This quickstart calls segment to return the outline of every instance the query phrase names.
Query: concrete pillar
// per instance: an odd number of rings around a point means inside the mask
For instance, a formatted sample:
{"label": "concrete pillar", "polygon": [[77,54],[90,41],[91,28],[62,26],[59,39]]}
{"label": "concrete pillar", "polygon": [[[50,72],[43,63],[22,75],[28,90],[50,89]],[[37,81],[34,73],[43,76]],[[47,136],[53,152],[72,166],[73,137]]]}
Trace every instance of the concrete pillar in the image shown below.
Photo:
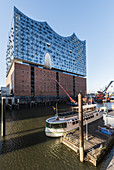
{"label": "concrete pillar", "polygon": [[5,135],[5,120],[6,106],[6,99],[7,98],[3,97],[1,99],[1,136],[4,137]]}
{"label": "concrete pillar", "polygon": [[79,114],[79,134],[80,148],[80,161],[83,162],[84,160],[84,143],[83,130],[83,115],[82,102],[82,95],[80,92],[78,95],[78,100]]}

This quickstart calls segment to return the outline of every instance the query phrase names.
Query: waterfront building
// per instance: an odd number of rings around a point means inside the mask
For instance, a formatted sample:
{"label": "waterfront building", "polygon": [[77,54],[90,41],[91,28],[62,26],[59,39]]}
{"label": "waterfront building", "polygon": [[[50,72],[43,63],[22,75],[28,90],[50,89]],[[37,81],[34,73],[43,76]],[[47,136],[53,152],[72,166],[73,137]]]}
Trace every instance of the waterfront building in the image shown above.
{"label": "waterfront building", "polygon": [[9,35],[7,48],[6,55],[6,86],[10,88],[10,92],[14,95],[15,98],[28,97],[29,99],[32,95],[37,98],[40,97],[61,97],[66,95],[64,92],[55,81],[56,80],[60,82],[60,83],[71,96],[75,96],[81,91],[83,95],[86,93],[86,41],[79,40],[75,33],[68,37],[63,37],[58,34],[49,26],[47,22],[42,22],[36,21],[32,19],[25,15],[21,12],[14,6],[13,18]]}

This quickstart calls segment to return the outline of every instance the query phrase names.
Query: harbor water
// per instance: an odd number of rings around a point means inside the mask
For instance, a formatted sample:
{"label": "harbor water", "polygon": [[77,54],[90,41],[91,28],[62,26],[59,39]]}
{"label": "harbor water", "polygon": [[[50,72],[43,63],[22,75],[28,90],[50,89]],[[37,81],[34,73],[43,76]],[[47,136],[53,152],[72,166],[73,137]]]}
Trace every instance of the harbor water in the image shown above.
{"label": "harbor water", "polygon": [[[55,112],[51,106],[35,106],[32,108],[29,107],[21,108],[18,110],[7,111],[6,114],[6,136],[4,140],[0,138],[0,170],[84,170],[105,170],[108,166],[111,160],[114,155],[114,146],[112,147],[108,153],[98,165],[99,166],[95,167],[90,163],[85,162],[83,163],[80,162],[78,157],[75,152],[68,148],[64,145],[60,143],[60,138],[51,138],[46,136],[44,131],[45,127],[45,120],[49,117],[54,116]],[[64,108],[70,110],[71,108],[69,106],[65,105],[60,105],[58,106],[60,111],[65,111]],[[106,103],[107,107],[110,108],[114,103]],[[98,104],[98,108],[102,105]]]}

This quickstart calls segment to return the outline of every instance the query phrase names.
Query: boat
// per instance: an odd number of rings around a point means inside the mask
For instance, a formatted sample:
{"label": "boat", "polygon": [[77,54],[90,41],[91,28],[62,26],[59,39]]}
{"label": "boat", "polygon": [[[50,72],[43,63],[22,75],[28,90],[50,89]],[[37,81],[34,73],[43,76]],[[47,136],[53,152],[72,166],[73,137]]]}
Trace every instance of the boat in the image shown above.
{"label": "boat", "polygon": [[[71,131],[71,130],[79,128],[79,123],[78,119],[79,121],[78,112],[78,107],[73,107],[73,111],[61,113],[55,113],[57,114],[53,117],[46,119],[45,132],[46,136],[53,137],[59,137],[63,136],[66,132]],[[83,108],[83,125],[90,123],[96,120],[101,118],[102,116],[103,111],[104,113],[103,107],[101,111],[99,108],[99,110],[95,107],[98,105],[94,104],[89,104],[91,105],[85,105],[81,108]]]}
{"label": "boat", "polygon": [[100,129],[100,133],[101,132],[108,135],[113,135],[114,133],[114,129],[109,129],[105,127],[100,127],[99,131]]}
{"label": "boat", "polygon": [[110,98],[110,102],[114,103],[114,96],[111,96]]}
{"label": "boat", "polygon": [[76,102],[68,102],[67,104],[70,106],[78,106],[78,103]]}
{"label": "boat", "polygon": [[102,103],[105,98],[104,95],[106,95],[102,92],[98,91],[98,93],[95,98],[95,101],[98,103]]}
{"label": "boat", "polygon": [[[102,103],[104,99],[105,100],[105,102],[110,102],[110,97],[109,97],[109,94],[107,94],[107,91],[108,89],[114,81],[114,80],[113,81],[110,81],[110,83],[108,84],[108,86],[105,86],[105,89],[103,91],[98,91],[98,94],[95,97],[95,101],[99,103]],[[108,95],[108,96],[107,96]]]}
{"label": "boat", "polygon": [[103,113],[103,117],[104,123],[105,126],[109,126],[109,125],[114,128],[114,108],[112,107],[113,108],[109,110],[105,113]]}

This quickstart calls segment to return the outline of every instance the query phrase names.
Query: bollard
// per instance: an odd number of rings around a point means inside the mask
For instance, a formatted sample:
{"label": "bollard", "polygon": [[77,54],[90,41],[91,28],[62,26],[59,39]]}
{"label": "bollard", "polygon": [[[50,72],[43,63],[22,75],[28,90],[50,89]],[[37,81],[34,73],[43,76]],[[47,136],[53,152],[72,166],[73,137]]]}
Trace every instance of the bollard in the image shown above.
{"label": "bollard", "polygon": [[84,143],[83,130],[83,115],[82,102],[82,95],[80,92],[78,95],[78,100],[79,114],[79,133],[80,147],[80,161],[83,162],[84,162]]}
{"label": "bollard", "polygon": [[3,97],[1,99],[1,136],[4,137],[5,135],[5,120],[6,106],[6,99],[7,98]]}

